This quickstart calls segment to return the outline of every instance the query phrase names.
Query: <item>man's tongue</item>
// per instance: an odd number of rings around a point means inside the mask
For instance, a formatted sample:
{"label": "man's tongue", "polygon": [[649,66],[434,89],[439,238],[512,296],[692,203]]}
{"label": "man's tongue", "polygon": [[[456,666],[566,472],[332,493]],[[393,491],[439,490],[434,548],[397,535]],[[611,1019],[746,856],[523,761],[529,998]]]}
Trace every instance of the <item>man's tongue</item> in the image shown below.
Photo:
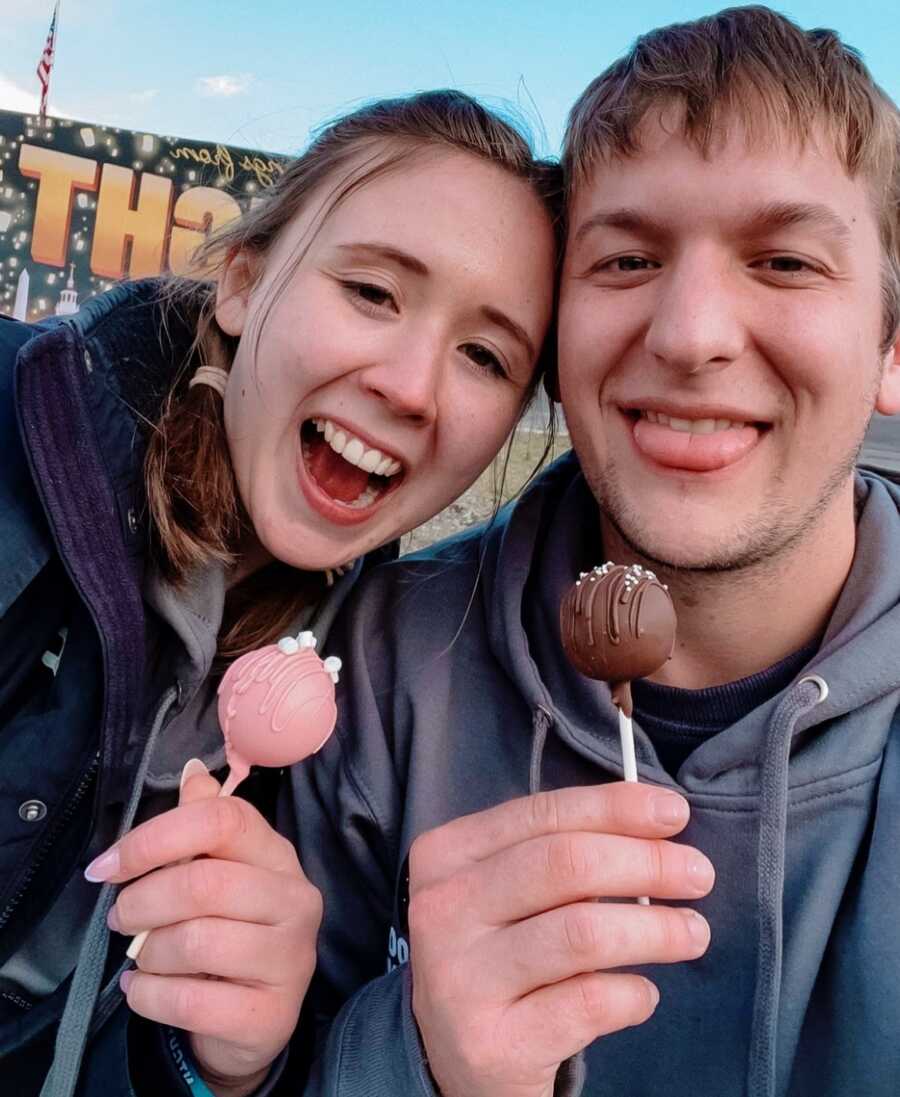
{"label": "man's tongue", "polygon": [[312,476],[321,488],[334,499],[346,503],[352,502],[360,496],[367,486],[370,474],[364,470],[352,465],[335,452],[323,439],[317,438],[312,443],[307,465]]}

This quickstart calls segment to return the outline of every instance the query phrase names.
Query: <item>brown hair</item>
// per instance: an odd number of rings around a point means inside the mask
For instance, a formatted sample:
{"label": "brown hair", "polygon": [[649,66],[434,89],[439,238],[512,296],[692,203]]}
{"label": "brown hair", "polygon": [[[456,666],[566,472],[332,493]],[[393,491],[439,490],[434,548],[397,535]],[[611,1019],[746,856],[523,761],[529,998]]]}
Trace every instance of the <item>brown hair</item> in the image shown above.
{"label": "brown hair", "polygon": [[890,98],[876,85],[856,50],[842,43],[837,33],[824,28],[805,31],[783,16],[762,6],[727,9],[696,21],[660,28],[638,38],[631,50],[588,85],[571,110],[563,147],[563,165],[569,192],[587,178],[596,164],[612,157],[635,155],[639,145],[639,128],[649,109],[674,105],[679,108],[682,134],[706,155],[731,122],[738,121],[751,143],[779,130],[802,145],[818,124],[823,127],[850,178],[861,174],[871,185],[883,249],[884,351],[890,346],[900,325],[900,113]]}
{"label": "brown hair", "polygon": [[[199,364],[230,369],[238,343],[216,323],[216,277],[239,251],[264,259],[283,229],[299,214],[313,193],[326,191],[311,234],[351,193],[425,149],[456,149],[490,161],[530,186],[547,208],[558,234],[561,187],[558,167],[535,159],[527,139],[511,124],[460,91],[442,90],[371,103],[320,129],[303,155],[289,163],[269,190],[264,201],[208,239],[193,259],[203,279],[171,278],[162,292],[166,306],[192,318],[196,333],[189,358],[180,366],[150,440],[145,467],[154,557],[163,574],[175,583],[183,582],[191,568],[215,560],[232,565],[240,540],[251,526],[239,498],[225,434],[221,397],[204,384],[189,388],[189,381]],[[232,590],[219,644],[219,657],[233,658],[282,634],[303,606],[321,594],[324,578],[275,562]],[[270,308],[286,286],[309,245],[309,239],[281,273],[266,308]],[[525,404],[530,400],[545,365],[543,359],[556,351],[548,338]]]}

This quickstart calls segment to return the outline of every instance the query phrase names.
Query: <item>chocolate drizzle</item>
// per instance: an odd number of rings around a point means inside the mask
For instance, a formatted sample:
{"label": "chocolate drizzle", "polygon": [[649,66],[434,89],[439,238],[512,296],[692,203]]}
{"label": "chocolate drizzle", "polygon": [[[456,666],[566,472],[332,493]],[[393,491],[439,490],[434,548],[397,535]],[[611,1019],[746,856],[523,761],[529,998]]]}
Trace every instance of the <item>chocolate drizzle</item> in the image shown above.
{"label": "chocolate drizzle", "polygon": [[637,565],[626,566],[607,563],[588,573],[584,573],[564,597],[560,612],[562,643],[569,659],[579,671],[589,677],[609,682],[614,702],[630,717],[632,708],[630,681],[653,673],[671,657],[675,638],[675,611],[667,591],[652,572]]}

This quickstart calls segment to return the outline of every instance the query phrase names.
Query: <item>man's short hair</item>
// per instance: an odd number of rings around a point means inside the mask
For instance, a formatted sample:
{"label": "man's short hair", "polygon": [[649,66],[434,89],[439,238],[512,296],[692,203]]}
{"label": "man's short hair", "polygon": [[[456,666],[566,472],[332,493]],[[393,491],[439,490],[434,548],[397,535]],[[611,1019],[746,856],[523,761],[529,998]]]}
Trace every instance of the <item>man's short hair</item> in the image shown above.
{"label": "man's short hair", "polygon": [[640,146],[639,126],[649,110],[677,107],[683,136],[706,155],[732,122],[739,122],[751,143],[779,131],[802,145],[816,127],[822,127],[850,178],[860,175],[870,183],[883,246],[884,350],[890,346],[900,326],[900,113],[890,97],[875,83],[857,51],[841,42],[838,33],[824,28],[805,31],[787,18],[763,6],[728,9],[696,21],[660,28],[638,38],[631,50],[592,82],[572,107],[563,144],[563,164],[570,193],[602,162],[635,154]]}

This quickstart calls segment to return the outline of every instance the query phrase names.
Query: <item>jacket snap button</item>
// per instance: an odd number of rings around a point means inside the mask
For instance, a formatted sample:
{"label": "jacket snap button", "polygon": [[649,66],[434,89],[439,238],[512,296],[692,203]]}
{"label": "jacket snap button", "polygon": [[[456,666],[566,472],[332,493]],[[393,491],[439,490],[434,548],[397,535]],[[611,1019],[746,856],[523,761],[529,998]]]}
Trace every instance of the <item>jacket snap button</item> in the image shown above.
{"label": "jacket snap button", "polygon": [[39,800],[35,799],[24,801],[20,806],[18,812],[20,818],[26,822],[33,822],[42,820],[47,815],[47,808],[46,804]]}
{"label": "jacket snap button", "polygon": [[132,535],[137,534],[140,524],[135,508],[131,507],[127,513],[127,522],[129,530]]}

